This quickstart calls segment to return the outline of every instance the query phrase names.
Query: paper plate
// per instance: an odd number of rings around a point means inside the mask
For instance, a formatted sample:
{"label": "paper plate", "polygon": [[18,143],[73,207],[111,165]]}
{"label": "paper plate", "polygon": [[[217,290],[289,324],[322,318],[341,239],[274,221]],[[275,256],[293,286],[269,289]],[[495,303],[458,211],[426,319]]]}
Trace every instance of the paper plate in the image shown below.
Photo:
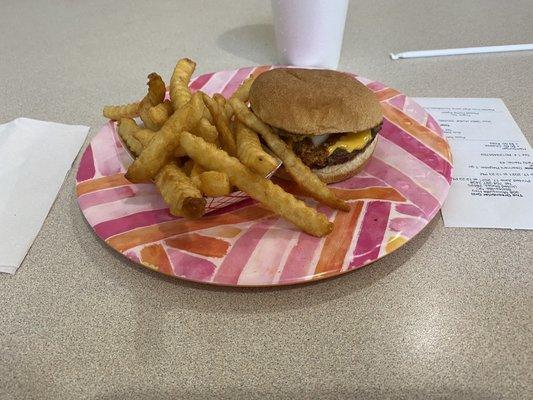
{"label": "paper plate", "polygon": [[[396,250],[422,230],[440,209],[448,193],[451,181],[452,161],[450,148],[438,124],[423,108],[401,93],[378,82],[352,75],[373,90],[380,101],[384,112],[384,121],[373,156],[361,173],[351,179],[331,185],[336,194],[351,204],[350,212],[338,212],[309,199],[304,200],[311,206],[326,214],[335,225],[333,232],[325,238],[317,238],[306,234],[251,199],[242,200],[194,221],[173,217],[152,183],[132,184],[123,177],[131,159],[118,138],[114,124],[110,121],[95,136],[82,156],[76,178],[78,203],[86,219],[97,235],[111,247],[133,261],[164,274],[201,283],[237,286],[269,286],[302,283],[341,274],[364,266]],[[219,92],[228,97],[248,75],[256,75],[275,67],[261,66],[201,75],[191,82],[192,91],[200,89],[209,94]],[[287,190],[299,194],[292,184],[277,180]]]}

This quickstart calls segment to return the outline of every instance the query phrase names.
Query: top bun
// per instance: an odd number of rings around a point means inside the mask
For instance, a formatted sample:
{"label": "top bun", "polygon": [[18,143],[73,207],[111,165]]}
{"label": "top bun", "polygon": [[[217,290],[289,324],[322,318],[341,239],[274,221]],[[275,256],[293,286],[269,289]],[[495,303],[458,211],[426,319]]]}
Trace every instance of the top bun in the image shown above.
{"label": "top bun", "polygon": [[256,78],[251,87],[249,97],[252,110],[261,120],[270,125],[294,134],[313,135],[347,132],[358,132],[372,128],[382,123],[382,111],[379,102],[372,91],[355,79],[344,73],[328,70],[312,69],[278,68],[263,73]]}

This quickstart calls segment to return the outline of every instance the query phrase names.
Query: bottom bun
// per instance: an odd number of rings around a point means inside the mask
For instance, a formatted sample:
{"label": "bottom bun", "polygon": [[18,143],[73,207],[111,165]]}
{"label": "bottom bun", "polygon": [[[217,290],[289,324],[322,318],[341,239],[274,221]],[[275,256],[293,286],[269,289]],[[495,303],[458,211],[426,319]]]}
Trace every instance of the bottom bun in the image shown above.
{"label": "bottom bun", "polygon": [[[358,154],[350,161],[340,164],[328,166],[320,169],[311,169],[324,183],[332,183],[345,180],[359,173],[365,166],[373,154],[377,141],[377,136],[364,151]],[[292,179],[285,169],[281,166],[275,174],[276,176],[286,180],[292,180]]]}
{"label": "bottom bun", "polygon": [[345,163],[335,165],[331,165],[320,169],[312,169],[313,172],[323,181],[327,183],[332,183],[345,180],[357,174],[362,170],[373,154],[377,141],[377,136],[367,147],[364,151],[358,154],[351,160]]}

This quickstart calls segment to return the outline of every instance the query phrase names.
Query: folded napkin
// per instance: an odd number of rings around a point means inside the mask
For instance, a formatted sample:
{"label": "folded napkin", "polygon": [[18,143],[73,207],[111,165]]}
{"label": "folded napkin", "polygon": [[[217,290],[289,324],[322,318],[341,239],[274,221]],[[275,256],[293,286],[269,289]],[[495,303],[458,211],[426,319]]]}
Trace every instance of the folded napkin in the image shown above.
{"label": "folded napkin", "polygon": [[0,126],[0,272],[4,272],[14,274],[22,262],[27,252],[38,233],[55,199],[64,179],[87,135],[89,127],[76,125],[69,125],[23,118],[19,118]]}

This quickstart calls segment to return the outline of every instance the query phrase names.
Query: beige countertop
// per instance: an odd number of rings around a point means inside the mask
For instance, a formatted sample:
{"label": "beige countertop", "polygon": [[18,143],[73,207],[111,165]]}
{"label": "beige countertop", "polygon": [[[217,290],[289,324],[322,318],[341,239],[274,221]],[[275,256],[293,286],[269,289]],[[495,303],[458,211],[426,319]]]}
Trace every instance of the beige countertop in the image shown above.
{"label": "beige countertop", "polygon": [[[15,276],[0,275],[0,399],[47,398],[133,399],[164,398],[384,398],[525,399],[533,394],[533,265],[533,233],[520,231],[445,228],[439,215],[419,236],[391,256],[355,272],[315,284],[275,290],[237,290],[196,285],[164,277],[130,263],[103,245],[85,222],[74,198],[74,175],[76,162],[28,256]],[[100,114],[103,105],[140,97],[147,73],[155,70],[168,78],[176,59],[186,55],[199,63],[198,73],[275,62],[269,2],[257,1],[18,1],[3,0],[0,30],[0,122],[22,116],[91,126],[91,137],[105,121]],[[531,42],[533,38],[533,4],[530,0],[400,1],[351,1],[340,68],[377,79],[412,96],[455,97],[501,97],[529,140],[533,144],[533,52],[395,61],[387,56],[393,51]]]}

